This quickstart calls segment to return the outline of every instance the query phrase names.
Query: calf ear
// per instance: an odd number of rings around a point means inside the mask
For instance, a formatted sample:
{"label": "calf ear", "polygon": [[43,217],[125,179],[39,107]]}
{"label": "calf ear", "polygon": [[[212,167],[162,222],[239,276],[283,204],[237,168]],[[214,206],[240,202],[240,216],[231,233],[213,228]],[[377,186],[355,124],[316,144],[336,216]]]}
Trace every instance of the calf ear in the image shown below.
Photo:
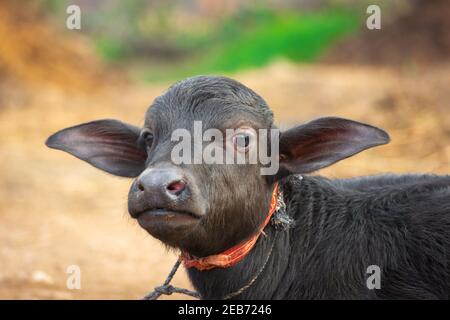
{"label": "calf ear", "polygon": [[350,120],[334,117],[327,117],[317,119],[303,125],[293,128],[281,133],[280,140],[280,171],[285,174],[298,173],[308,173],[328,166],[332,164],[369,148],[388,143],[390,139],[388,134],[384,131],[378,128],[365,124]]}
{"label": "calf ear", "polygon": [[67,128],[57,132],[49,137],[46,142],[47,147],[61,150],[67,152],[80,159],[85,161],[98,168],[105,171],[118,176],[129,177],[137,177],[144,169],[147,156],[145,147],[139,145],[138,141],[140,132],[140,128],[115,120],[99,120]]}

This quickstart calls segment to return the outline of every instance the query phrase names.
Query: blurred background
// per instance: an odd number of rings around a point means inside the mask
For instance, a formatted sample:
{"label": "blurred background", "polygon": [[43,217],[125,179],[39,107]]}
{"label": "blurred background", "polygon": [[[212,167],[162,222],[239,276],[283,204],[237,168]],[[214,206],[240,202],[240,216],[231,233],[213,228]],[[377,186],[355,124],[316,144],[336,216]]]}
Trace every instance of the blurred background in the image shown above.
{"label": "blurred background", "polygon": [[[164,280],[177,256],[144,232],[127,216],[126,203],[130,181],[105,174],[66,154],[48,149],[43,144],[48,135],[62,128],[94,119],[115,118],[141,125],[146,107],[173,82],[196,74],[221,74],[237,79],[263,96],[275,112],[277,125],[285,128],[322,115],[336,115],[370,123],[385,129],[391,134],[392,143],[363,153],[320,172],[329,177],[343,177],[390,172],[449,173],[450,165],[450,0],[399,0],[395,1],[317,0],[216,1],[210,0],[96,0],[29,0],[26,4],[16,1],[0,1],[0,299],[138,299]],[[81,7],[81,30],[68,30],[66,7],[75,3]],[[381,30],[367,30],[368,4],[378,4],[381,9]],[[77,264],[81,269],[81,290],[68,290],[66,268]],[[175,278],[175,284],[190,287],[182,270]]]}

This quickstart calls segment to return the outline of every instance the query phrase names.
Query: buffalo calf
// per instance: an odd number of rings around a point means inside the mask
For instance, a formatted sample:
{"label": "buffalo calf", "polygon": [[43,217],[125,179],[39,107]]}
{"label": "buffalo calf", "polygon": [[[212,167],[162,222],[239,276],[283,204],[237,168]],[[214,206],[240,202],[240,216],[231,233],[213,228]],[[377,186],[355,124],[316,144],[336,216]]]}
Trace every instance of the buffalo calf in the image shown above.
{"label": "buffalo calf", "polygon": [[[281,132],[275,126],[270,108],[260,96],[240,83],[224,77],[197,76],[178,82],[156,99],[146,113],[144,126],[139,127],[114,120],[99,120],[67,128],[52,135],[46,142],[49,147],[62,150],[102,170],[118,176],[135,178],[129,191],[128,204],[129,213],[149,233],[170,247],[179,249],[190,279],[203,299],[448,299],[450,286],[449,264],[450,236],[450,177],[430,175],[385,175],[352,179],[330,180],[323,177],[306,175],[372,147],[388,143],[390,137],[383,130],[355,121],[333,117],[320,118]],[[187,135],[195,141],[186,143]],[[277,168],[273,172],[261,169]]]}

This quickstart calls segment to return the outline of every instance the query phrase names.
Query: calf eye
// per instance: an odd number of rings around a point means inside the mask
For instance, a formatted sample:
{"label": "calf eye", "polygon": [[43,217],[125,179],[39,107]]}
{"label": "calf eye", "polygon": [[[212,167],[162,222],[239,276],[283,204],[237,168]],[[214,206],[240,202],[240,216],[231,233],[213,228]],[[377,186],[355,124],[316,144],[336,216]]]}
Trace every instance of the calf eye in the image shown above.
{"label": "calf eye", "polygon": [[246,148],[249,146],[250,140],[250,136],[247,134],[240,133],[235,136],[235,145],[238,147],[242,148]]}
{"label": "calf eye", "polygon": [[235,149],[240,152],[247,152],[249,148],[252,144],[255,136],[253,129],[239,129],[239,131],[233,136],[232,141],[233,144]]}
{"label": "calf eye", "polygon": [[145,129],[141,132],[140,136],[140,140],[148,147],[149,147],[152,145],[153,141],[153,134],[149,129]]}

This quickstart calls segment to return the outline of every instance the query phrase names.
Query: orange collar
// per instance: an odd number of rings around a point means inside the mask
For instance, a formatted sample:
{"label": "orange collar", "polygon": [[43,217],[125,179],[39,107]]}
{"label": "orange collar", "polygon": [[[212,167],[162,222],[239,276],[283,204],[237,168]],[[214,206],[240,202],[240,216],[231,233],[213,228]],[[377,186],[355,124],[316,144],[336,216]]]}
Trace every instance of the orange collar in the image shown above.
{"label": "orange collar", "polygon": [[277,207],[278,197],[278,184],[276,184],[273,191],[269,211],[265,220],[260,227],[258,232],[249,239],[233,247],[228,249],[221,253],[201,258],[197,258],[193,257],[186,252],[181,252],[180,258],[186,268],[194,267],[200,271],[209,270],[217,267],[224,268],[230,267],[241,261],[250,251],[254,246],[259,237],[270,220]]}

